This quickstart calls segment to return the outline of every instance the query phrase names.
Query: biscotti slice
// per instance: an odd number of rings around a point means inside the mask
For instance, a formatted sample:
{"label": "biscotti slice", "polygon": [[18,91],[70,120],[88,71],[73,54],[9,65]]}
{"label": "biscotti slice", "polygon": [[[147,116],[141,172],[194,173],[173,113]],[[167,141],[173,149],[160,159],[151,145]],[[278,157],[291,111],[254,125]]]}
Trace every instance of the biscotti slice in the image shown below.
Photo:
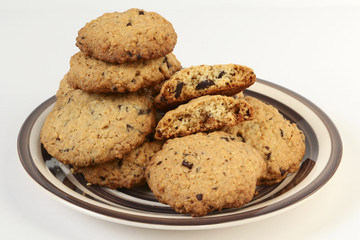
{"label": "biscotti slice", "polygon": [[160,92],[155,99],[155,107],[161,109],[169,109],[194,98],[206,95],[216,95],[218,94],[231,96],[247,88],[255,82],[256,76],[251,68],[245,66],[233,64],[225,64],[223,65],[212,65],[214,66],[205,65],[195,66],[181,70],[176,73],[168,80],[163,84]]}
{"label": "biscotti slice", "polygon": [[253,198],[255,191],[256,183],[265,166],[265,164],[258,152],[250,146],[223,132],[214,132],[210,133],[199,133],[179,138],[170,139],[164,144],[163,148],[152,157],[151,161],[146,169],[145,176],[148,184],[158,201],[170,205],[176,212],[183,213],[188,213],[195,217],[203,216],[213,211],[228,208],[237,208],[241,207]]}
{"label": "biscotti slice", "polygon": [[302,131],[298,129],[297,125],[284,118],[282,114],[274,107],[250,96],[246,96],[245,100],[253,106],[254,110],[253,119],[239,123],[231,127],[227,127],[223,129],[225,132],[229,133],[232,137],[237,138],[257,149],[261,154],[267,166],[266,171],[261,175],[258,184],[263,185],[269,185],[280,182],[283,179],[290,173],[296,172],[299,168],[305,152],[305,137]]}
{"label": "biscotti slice", "polygon": [[121,188],[132,188],[138,186],[144,185],[146,183],[145,178],[145,170],[152,156],[161,149],[164,141],[153,141],[149,142],[144,143],[127,154],[121,159],[115,159],[109,162],[74,169],[76,173],[82,174],[87,182],[96,185],[107,187],[114,189]]}
{"label": "biscotti slice", "polygon": [[156,139],[165,139],[189,135],[198,132],[209,131],[219,129],[228,126],[232,126],[242,121],[251,119],[253,112],[253,108],[245,100],[241,99],[238,100],[231,97],[220,95],[207,95],[194,99],[187,103],[182,105],[175,109],[167,112],[157,125],[155,136]]}
{"label": "biscotti slice", "polygon": [[84,53],[80,52],[71,57],[70,68],[67,79],[69,84],[76,89],[81,89],[88,92],[117,92],[121,93],[128,92],[135,92],[142,88],[151,87],[159,84],[168,79],[177,71],[181,69],[181,64],[176,58],[174,54],[170,53],[165,56],[148,60],[141,60],[134,62],[119,64],[107,63],[85,55]]}

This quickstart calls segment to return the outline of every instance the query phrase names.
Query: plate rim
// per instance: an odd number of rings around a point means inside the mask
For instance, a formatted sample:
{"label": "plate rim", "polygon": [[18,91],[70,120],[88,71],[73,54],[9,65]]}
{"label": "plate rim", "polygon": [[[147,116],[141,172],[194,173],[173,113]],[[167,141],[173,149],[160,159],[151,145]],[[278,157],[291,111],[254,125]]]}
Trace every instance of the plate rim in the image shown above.
{"label": "plate rim", "polygon": [[272,214],[295,205],[312,195],[316,192],[332,178],[340,164],[342,156],[343,149],[341,137],[335,125],[325,112],[309,100],[297,93],[291,90],[271,82],[257,78],[256,81],[260,83],[281,91],[297,100],[308,107],[314,113],[318,116],[326,128],[330,136],[331,144],[331,150],[328,162],[324,168],[318,176],[306,186],[298,192],[280,201],[270,205],[246,212],[247,217],[237,218],[239,214],[244,215],[244,213],[236,213],[232,215],[209,218],[194,218],[197,220],[189,222],[189,218],[166,219],[166,218],[161,219],[147,216],[135,215],[122,212],[117,212],[110,209],[103,208],[84,201],[64,192],[43,176],[36,166],[30,152],[29,139],[34,125],[39,116],[52,104],[57,100],[55,95],[46,100],[33,110],[26,119],[21,127],[18,135],[17,144],[18,155],[23,167],[33,180],[58,199],[64,201],[68,205],[88,214],[96,214],[97,217],[114,222],[119,222],[127,225],[160,229],[202,229],[216,226],[220,227],[227,223],[239,223],[244,220],[253,221],[260,217]]}

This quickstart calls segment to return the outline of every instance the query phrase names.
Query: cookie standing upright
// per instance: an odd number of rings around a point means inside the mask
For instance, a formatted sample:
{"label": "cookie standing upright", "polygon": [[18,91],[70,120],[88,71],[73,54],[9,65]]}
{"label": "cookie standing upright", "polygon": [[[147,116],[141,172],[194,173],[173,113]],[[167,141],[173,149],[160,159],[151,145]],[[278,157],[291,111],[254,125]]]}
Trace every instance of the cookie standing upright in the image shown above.
{"label": "cookie standing upright", "polygon": [[252,69],[245,66],[233,64],[225,64],[221,65],[212,65],[214,66],[205,65],[195,66],[183,69],[174,74],[172,77],[163,84],[159,94],[155,97],[155,106],[160,109],[166,109],[173,108],[192,99],[205,95],[216,95],[218,94],[231,96],[251,86],[256,80],[256,76]]}
{"label": "cookie standing upright", "polygon": [[219,210],[226,208],[241,207],[252,199],[255,192],[256,183],[263,169],[265,164],[258,152],[250,146],[223,132],[214,132],[209,134],[201,133],[190,135],[180,138],[176,138],[168,140],[160,151],[154,155],[146,170],[147,183],[157,199],[161,202],[169,205],[176,211],[180,213],[188,213],[196,217],[205,215],[212,211]]}
{"label": "cookie standing upright", "polygon": [[226,126],[231,126],[235,125],[241,121],[244,121],[252,118],[253,110],[252,106],[242,99],[237,100],[232,97],[229,97],[221,95],[207,95],[194,99],[187,103],[181,105],[175,109],[167,112],[157,125],[155,134],[155,138],[160,139],[165,139],[184,136],[198,132],[211,131],[222,128]]}
{"label": "cookie standing upright", "polygon": [[76,44],[82,52],[97,59],[107,62],[116,63],[121,63],[140,60],[141,59],[151,59],[160,57],[172,52],[177,40],[177,35],[171,23],[166,20],[165,18],[154,12],[149,12],[139,9],[134,8],[123,12],[106,13],[98,18],[88,23],[79,31]]}
{"label": "cookie standing upright", "polygon": [[146,94],[141,92],[125,94],[100,94],[88,93],[81,90],[72,90],[59,97],[52,111],[47,117],[40,134],[40,140],[49,154],[65,164],[70,164],[78,167],[107,162],[115,158],[121,158],[127,153],[139,145],[143,143],[146,137],[153,129],[155,122],[155,115],[151,98]]}
{"label": "cookie standing upright", "polygon": [[181,69],[181,64],[176,58],[174,54],[170,53],[162,57],[148,60],[141,60],[134,62],[118,64],[107,63],[88,56],[81,52],[79,52],[70,58],[70,69],[68,75],[68,82],[73,88],[80,89],[89,92],[117,92],[121,93],[128,92],[135,92],[142,88],[150,87],[156,85],[169,78],[172,74]]}
{"label": "cookie standing upright", "polygon": [[292,123],[281,115],[277,109],[253,97],[246,96],[244,99],[254,107],[254,114],[252,120],[241,122],[235,126],[223,128],[224,131],[252,146],[260,152],[267,166],[266,171],[264,172],[259,180],[259,184],[268,185],[280,182],[283,179],[290,173],[296,172],[299,168],[300,164],[305,153],[305,137],[302,131],[298,129],[295,123]]}

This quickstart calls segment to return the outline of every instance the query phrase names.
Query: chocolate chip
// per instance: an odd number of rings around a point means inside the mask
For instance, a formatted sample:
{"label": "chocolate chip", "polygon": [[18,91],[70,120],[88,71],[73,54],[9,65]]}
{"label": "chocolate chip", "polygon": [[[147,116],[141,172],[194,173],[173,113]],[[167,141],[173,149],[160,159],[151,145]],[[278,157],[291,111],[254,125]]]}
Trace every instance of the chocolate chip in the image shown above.
{"label": "chocolate chip", "polygon": [[213,187],[212,190],[217,190],[219,188],[217,187]]}
{"label": "chocolate chip", "polygon": [[116,86],[114,86],[110,89],[114,92],[117,92],[118,90]]}
{"label": "chocolate chip", "polygon": [[106,180],[106,178],[102,176],[100,176],[101,180],[104,181]]}
{"label": "chocolate chip", "polygon": [[128,133],[129,131],[134,129],[134,127],[128,124],[127,123],[126,128]]}
{"label": "chocolate chip", "polygon": [[134,56],[133,55],[131,52],[127,52],[127,53],[129,56],[130,57]]}
{"label": "chocolate chip", "polygon": [[148,173],[147,176],[148,179],[150,179],[150,173]]}
{"label": "chocolate chip", "polygon": [[123,105],[119,105],[117,106],[120,111],[122,107],[122,106]]}
{"label": "chocolate chip", "polygon": [[143,58],[142,55],[138,54],[137,56],[137,60],[139,60]]}
{"label": "chocolate chip", "polygon": [[173,66],[168,62],[168,58],[165,56],[164,61],[163,59],[163,63],[166,63],[168,69],[169,69]]}
{"label": "chocolate chip", "polygon": [[70,97],[67,102],[67,104],[68,104],[74,100]]}
{"label": "chocolate chip", "polygon": [[235,135],[241,139],[241,141],[245,143],[245,140],[241,133],[240,134],[239,132]]}
{"label": "chocolate chip", "polygon": [[138,115],[140,115],[149,114],[151,111],[151,109],[143,110],[145,109],[141,109],[138,111]]}
{"label": "chocolate chip", "polygon": [[228,142],[229,142],[229,138],[225,137],[221,137],[221,139],[223,139],[227,141]]}
{"label": "chocolate chip", "polygon": [[221,78],[225,75],[225,71],[221,71],[217,78]]}
{"label": "chocolate chip", "polygon": [[281,137],[283,137],[284,136],[283,131],[281,128],[280,131]]}
{"label": "chocolate chip", "polygon": [[127,26],[132,26],[131,22],[127,23],[126,27]]}
{"label": "chocolate chip", "polygon": [[161,102],[166,103],[167,103],[167,101],[165,97],[163,96],[161,96],[160,99]]}
{"label": "chocolate chip", "polygon": [[269,160],[271,156],[271,152],[265,154],[267,158],[267,160]]}
{"label": "chocolate chip", "polygon": [[160,161],[156,164],[158,165],[162,164],[162,161]]}
{"label": "chocolate chip", "polygon": [[199,82],[196,87],[195,89],[198,90],[200,90],[208,88],[213,85],[215,85],[214,81],[210,80],[205,80],[200,82]]}
{"label": "chocolate chip", "polygon": [[144,15],[144,11],[139,11],[139,15]]}
{"label": "chocolate chip", "polygon": [[182,82],[178,82],[175,90],[175,97],[177,100],[180,96],[182,89],[184,85],[184,83]]}
{"label": "chocolate chip", "polygon": [[132,83],[136,83],[136,80],[134,79],[131,80]]}
{"label": "chocolate chip", "polygon": [[121,167],[123,162],[122,159],[119,159],[118,162],[118,167]]}
{"label": "chocolate chip", "polygon": [[192,169],[193,165],[193,163],[188,162],[185,160],[183,160],[182,165],[190,169]]}
{"label": "chocolate chip", "polygon": [[281,168],[279,169],[282,177],[283,176],[285,175],[287,171]]}
{"label": "chocolate chip", "polygon": [[203,198],[203,194],[197,194],[196,197],[200,202]]}

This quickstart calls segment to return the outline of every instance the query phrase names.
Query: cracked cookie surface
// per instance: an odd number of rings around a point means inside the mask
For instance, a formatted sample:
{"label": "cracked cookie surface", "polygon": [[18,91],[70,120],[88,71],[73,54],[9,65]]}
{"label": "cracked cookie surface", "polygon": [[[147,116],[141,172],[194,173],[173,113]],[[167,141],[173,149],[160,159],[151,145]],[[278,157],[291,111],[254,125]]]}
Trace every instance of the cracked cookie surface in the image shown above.
{"label": "cracked cookie surface", "polygon": [[252,120],[241,122],[235,126],[223,128],[224,131],[250,145],[260,152],[267,166],[266,170],[262,175],[258,184],[269,185],[280,182],[283,179],[290,173],[296,172],[299,168],[303,157],[305,153],[305,137],[302,131],[298,129],[297,125],[284,118],[276,108],[250,96],[246,96],[244,99],[254,107],[254,114]]}
{"label": "cracked cookie surface", "polygon": [[118,64],[107,63],[88,56],[81,52],[79,52],[70,59],[70,69],[68,75],[68,82],[73,88],[91,92],[117,92],[121,93],[128,92],[134,92],[142,88],[154,86],[169,78],[177,71],[181,69],[181,64],[176,58],[174,54],[170,53],[165,56],[149,60],[141,60],[134,62]]}
{"label": "cracked cookie surface", "polygon": [[81,90],[70,90],[57,98],[57,101],[53,109],[47,117],[40,133],[40,140],[47,152],[62,163],[80,167],[92,164],[104,163],[115,158],[121,158],[127,153],[139,145],[143,143],[146,137],[153,129],[155,122],[155,115],[151,98],[148,95],[140,93],[118,94],[102,94],[88,93]]}
{"label": "cracked cookie surface", "polygon": [[79,30],[76,44],[82,52],[99,60],[112,63],[120,63],[136,61],[143,59],[151,59],[160,57],[172,52],[177,40],[177,35],[171,23],[155,12],[149,12],[139,9],[133,8],[123,12],[106,13],[98,18],[86,24],[83,28]]}
{"label": "cracked cookie surface", "polygon": [[203,216],[213,211],[228,208],[237,208],[242,206],[251,200],[255,192],[256,184],[257,180],[266,165],[258,152],[250,146],[229,135],[224,132],[213,132],[209,134],[205,133],[199,133],[179,138],[171,139],[166,142],[161,150],[154,155],[146,170],[145,176],[148,184],[158,201],[170,205],[176,212],[183,213],[188,213],[195,217]]}
{"label": "cracked cookie surface", "polygon": [[232,97],[230,97],[219,95],[207,95],[194,99],[187,103],[181,105],[175,109],[167,112],[157,125],[155,135],[155,139],[165,139],[184,136],[198,132],[210,131],[222,128],[226,126],[232,126],[242,121],[251,119],[253,112],[253,108],[244,99],[237,100]]}
{"label": "cracked cookie surface", "polygon": [[160,92],[155,99],[155,107],[161,109],[166,109],[173,108],[194,98],[206,95],[217,95],[217,94],[230,96],[236,94],[252,85],[256,81],[256,76],[251,68],[245,66],[233,64],[224,64],[222,65],[201,65],[183,69],[174,74],[169,80],[165,81],[161,88]]}

